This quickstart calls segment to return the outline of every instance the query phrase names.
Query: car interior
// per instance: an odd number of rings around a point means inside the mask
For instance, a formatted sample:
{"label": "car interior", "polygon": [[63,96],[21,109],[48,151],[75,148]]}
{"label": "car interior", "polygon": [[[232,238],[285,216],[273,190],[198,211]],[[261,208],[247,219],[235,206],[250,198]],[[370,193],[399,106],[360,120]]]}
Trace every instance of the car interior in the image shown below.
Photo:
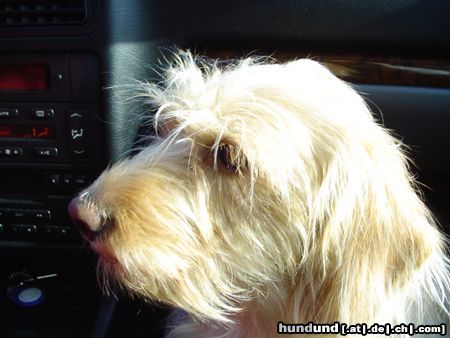
{"label": "car interior", "polygon": [[0,0],[0,338],[114,338],[163,337],[166,318],[171,309],[163,305],[135,299],[119,288],[108,294],[101,290],[96,275],[96,257],[83,243],[67,214],[67,206],[71,198],[92,182],[109,165],[133,153],[140,135],[150,133],[145,122],[155,109],[146,105],[145,98],[134,99],[133,86],[140,81],[158,81],[158,70],[175,48],[189,49],[198,54],[221,59],[233,59],[250,55],[270,56],[280,62],[307,57],[318,61],[329,67],[335,75],[348,82],[363,94],[377,121],[387,127],[409,147],[409,155],[415,164],[412,169],[421,185],[424,200],[434,213],[444,233],[450,234],[450,22],[450,2],[443,0],[401,0],[389,1],[351,0],[251,0],[247,1],[75,0]]}

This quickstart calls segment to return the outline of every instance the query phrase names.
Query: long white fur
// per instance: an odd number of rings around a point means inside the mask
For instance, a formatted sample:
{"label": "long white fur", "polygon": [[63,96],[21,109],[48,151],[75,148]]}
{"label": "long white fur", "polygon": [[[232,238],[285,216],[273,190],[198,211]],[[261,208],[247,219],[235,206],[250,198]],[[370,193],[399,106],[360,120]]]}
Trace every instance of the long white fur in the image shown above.
{"label": "long white fur", "polygon": [[[83,195],[86,200],[114,220],[114,226],[103,238],[92,245],[100,254],[102,271],[106,280],[117,280],[133,293],[182,308],[188,312],[168,336],[175,337],[275,337],[277,322],[294,323],[318,322],[439,324],[448,322],[450,281],[446,241],[424,203],[410,171],[403,145],[387,130],[376,122],[360,95],[317,62],[305,59],[279,64],[252,59],[226,64],[195,57],[187,52],[178,52],[173,64],[165,70],[163,83],[143,86],[148,103],[159,108],[154,119],[160,138],[133,158],[123,161],[105,172]],[[219,166],[218,151],[223,144],[230,145],[243,165],[235,172],[228,172]]]}

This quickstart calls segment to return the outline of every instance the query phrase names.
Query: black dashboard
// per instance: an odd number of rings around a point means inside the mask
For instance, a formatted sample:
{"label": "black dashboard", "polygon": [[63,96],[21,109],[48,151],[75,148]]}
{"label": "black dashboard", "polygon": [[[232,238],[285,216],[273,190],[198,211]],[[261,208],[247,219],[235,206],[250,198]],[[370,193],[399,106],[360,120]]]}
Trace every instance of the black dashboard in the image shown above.
{"label": "black dashboard", "polygon": [[[282,61],[302,57],[312,57],[326,64],[339,76],[355,85],[365,96],[377,119],[395,132],[411,149],[410,155],[417,165],[416,171],[419,181],[423,182],[426,202],[435,213],[444,231],[450,234],[450,40],[450,3],[444,0],[364,1],[302,0],[238,1],[80,0],[0,0],[0,255],[0,337],[84,337],[101,338],[159,336],[163,330],[166,308],[129,301],[125,295],[106,296],[98,289],[95,276],[95,259],[83,246],[65,211],[71,197],[94,180],[105,167],[125,156],[133,146],[148,108],[144,103],[129,99],[128,85],[140,80],[154,80],[158,77],[153,70],[166,47],[188,48],[211,57],[230,58],[251,54],[269,54]],[[19,293],[26,288],[39,289],[42,296],[38,303],[24,304],[17,301]]]}

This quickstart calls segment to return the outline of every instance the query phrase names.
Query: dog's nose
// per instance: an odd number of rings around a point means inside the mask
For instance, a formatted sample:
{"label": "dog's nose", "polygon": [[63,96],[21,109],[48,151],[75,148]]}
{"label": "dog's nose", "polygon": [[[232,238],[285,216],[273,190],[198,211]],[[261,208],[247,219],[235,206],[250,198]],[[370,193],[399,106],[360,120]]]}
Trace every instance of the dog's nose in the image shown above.
{"label": "dog's nose", "polygon": [[79,229],[83,236],[90,240],[94,240],[98,234],[102,231],[105,225],[99,211],[95,210],[92,210],[92,207],[88,207],[84,202],[77,197],[76,197],[68,204],[68,212],[70,217],[72,221]]}

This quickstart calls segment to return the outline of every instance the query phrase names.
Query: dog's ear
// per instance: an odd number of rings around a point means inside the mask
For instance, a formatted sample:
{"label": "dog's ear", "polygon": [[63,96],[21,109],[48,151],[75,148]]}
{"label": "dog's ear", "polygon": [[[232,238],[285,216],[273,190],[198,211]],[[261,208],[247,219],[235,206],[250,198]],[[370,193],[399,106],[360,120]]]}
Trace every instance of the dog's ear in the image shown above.
{"label": "dog's ear", "polygon": [[[424,288],[422,292],[432,294],[434,298],[445,297],[446,290],[442,283],[442,277],[447,275],[443,250],[444,242],[443,236],[437,229],[429,211],[419,197],[413,178],[409,171],[406,157],[401,149],[400,143],[379,126],[372,124],[360,140],[340,146],[331,158],[317,196],[316,218],[320,239],[319,252],[315,252],[322,259],[315,263],[318,271],[323,271],[324,285],[332,283],[337,286],[322,292],[340,292],[338,294],[322,296],[326,299],[339,297],[343,301],[340,308],[349,321],[361,319],[361,311],[367,313],[367,320],[374,318],[382,305],[392,301],[394,295],[405,294],[404,298],[398,299],[398,306],[411,306],[404,290]],[[414,304],[420,313],[422,304]]]}

